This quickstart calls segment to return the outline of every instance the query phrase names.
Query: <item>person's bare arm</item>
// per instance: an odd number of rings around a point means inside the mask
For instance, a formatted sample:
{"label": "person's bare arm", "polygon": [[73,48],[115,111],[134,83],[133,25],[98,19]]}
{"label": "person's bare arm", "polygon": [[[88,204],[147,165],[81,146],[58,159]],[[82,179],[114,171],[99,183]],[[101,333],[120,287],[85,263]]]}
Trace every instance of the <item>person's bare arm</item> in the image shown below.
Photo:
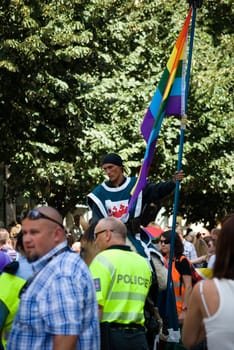
{"label": "person's bare arm", "polygon": [[207,255],[203,255],[203,256],[198,257],[195,259],[190,260],[191,263],[194,264],[198,264],[203,262],[207,260]]}
{"label": "person's bare arm", "polygon": [[53,350],[75,350],[77,347],[78,336],[76,335],[55,335],[54,337],[53,346]]}
{"label": "person's bare arm", "polygon": [[185,346],[189,349],[194,346],[205,338],[205,331],[204,326],[202,321],[203,317],[201,309],[201,300],[200,296],[199,285],[201,283],[197,283],[194,287],[191,294],[190,300],[188,305],[188,309],[185,315],[185,317],[182,330],[182,341]]}
{"label": "person's bare arm", "polygon": [[[184,290],[183,303],[183,307],[187,308],[190,300],[192,289],[192,279],[191,275],[183,275],[182,277],[184,285]],[[183,311],[182,312],[179,316],[179,322],[182,323],[184,319],[186,311],[187,310]]]}

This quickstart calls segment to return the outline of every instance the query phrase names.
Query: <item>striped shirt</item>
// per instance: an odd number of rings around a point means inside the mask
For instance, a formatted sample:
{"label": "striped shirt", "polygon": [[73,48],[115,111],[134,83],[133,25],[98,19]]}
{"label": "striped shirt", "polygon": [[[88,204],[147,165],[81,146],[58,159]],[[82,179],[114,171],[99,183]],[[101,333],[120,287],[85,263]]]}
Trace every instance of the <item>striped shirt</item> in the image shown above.
{"label": "striped shirt", "polygon": [[36,276],[28,287],[21,295],[21,299],[19,309],[15,318],[7,345],[8,350],[53,350],[53,339],[54,335],[78,335],[76,350],[99,350],[100,346],[100,342],[98,312],[95,291],[92,279],[87,266],[79,255],[66,248],[67,242],[63,242],[57,246],[44,256],[32,264]]}

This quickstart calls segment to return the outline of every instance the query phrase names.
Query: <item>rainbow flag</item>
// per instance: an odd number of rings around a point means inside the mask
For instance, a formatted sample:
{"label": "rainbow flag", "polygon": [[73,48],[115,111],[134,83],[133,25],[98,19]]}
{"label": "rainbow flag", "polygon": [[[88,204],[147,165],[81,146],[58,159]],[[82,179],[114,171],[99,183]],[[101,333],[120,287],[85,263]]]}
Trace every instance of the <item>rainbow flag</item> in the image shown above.
{"label": "rainbow flag", "polygon": [[187,40],[189,31],[189,27],[192,13],[192,6],[189,11],[186,19],[172,52],[155,93],[142,123],[141,130],[143,136],[147,143],[146,149],[142,166],[141,167],[137,182],[132,192],[132,196],[128,208],[128,212],[135,202],[139,194],[146,185],[148,173],[154,154],[154,152],[162,122],[165,115],[183,115],[185,112],[185,77],[186,55]]}

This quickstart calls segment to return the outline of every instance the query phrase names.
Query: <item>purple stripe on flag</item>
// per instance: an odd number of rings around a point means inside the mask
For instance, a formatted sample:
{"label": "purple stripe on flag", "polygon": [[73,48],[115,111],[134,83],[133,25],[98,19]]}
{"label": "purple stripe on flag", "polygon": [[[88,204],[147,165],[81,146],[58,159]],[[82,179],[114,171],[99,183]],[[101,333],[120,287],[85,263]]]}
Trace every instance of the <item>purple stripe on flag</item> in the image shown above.
{"label": "purple stripe on flag", "polygon": [[165,114],[168,115],[181,115],[181,96],[170,96],[168,99],[167,105],[166,106],[166,110]]}
{"label": "purple stripe on flag", "polygon": [[154,154],[155,145],[156,145],[158,138],[156,137],[151,143],[147,145],[146,153],[144,159],[138,178],[136,184],[131,198],[129,204],[128,208],[130,209],[137,199],[138,196],[141,191],[145,187],[147,183],[147,179],[149,170]]}
{"label": "purple stripe on flag", "polygon": [[150,110],[150,108],[148,108],[141,126],[141,131],[143,136],[146,141],[147,142],[153,126],[154,122],[154,118]]}

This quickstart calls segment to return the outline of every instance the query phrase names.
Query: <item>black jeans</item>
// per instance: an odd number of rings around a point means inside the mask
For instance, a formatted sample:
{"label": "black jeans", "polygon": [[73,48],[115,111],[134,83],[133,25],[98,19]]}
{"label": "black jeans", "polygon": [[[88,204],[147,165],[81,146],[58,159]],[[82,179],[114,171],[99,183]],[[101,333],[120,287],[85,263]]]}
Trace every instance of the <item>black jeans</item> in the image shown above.
{"label": "black jeans", "polygon": [[147,342],[146,335],[144,328],[140,329],[136,328],[119,327],[116,327],[106,322],[101,323],[101,350],[149,350]]}
{"label": "black jeans", "polygon": [[119,328],[110,328],[110,350],[148,350],[148,346],[145,331],[137,329]]}

